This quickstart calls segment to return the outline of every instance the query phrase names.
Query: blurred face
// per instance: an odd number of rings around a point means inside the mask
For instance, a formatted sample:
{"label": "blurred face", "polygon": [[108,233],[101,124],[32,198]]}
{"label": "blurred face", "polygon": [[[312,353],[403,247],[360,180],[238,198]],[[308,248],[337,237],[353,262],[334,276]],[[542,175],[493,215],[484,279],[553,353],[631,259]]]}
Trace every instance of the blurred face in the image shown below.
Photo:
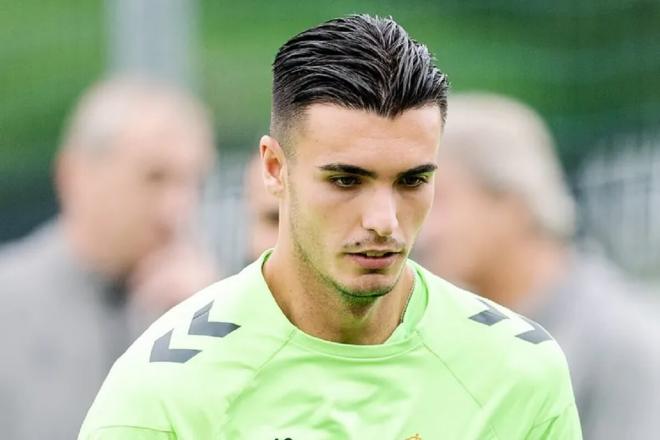
{"label": "blurred face", "polygon": [[442,124],[440,112],[435,105],[407,111],[394,119],[384,118],[365,111],[350,110],[330,105],[315,104],[308,108],[305,119],[299,123],[293,147],[295,157],[287,159],[287,180],[282,215],[284,240],[289,240],[301,269],[323,283],[350,298],[361,299],[386,294],[395,286],[401,274],[410,249],[432,203],[435,160]]}
{"label": "blurred face", "polygon": [[278,199],[268,192],[265,187],[263,181],[259,158],[257,157],[249,163],[246,178],[246,199],[249,217],[248,240],[248,257],[250,262],[256,259],[264,251],[275,246],[278,237],[279,209]]}
{"label": "blurred face", "polygon": [[201,185],[213,157],[209,138],[199,127],[191,122],[185,123],[178,118],[175,111],[151,107],[134,117],[116,139],[116,143],[104,151],[94,154],[75,152],[73,186],[64,196],[66,204],[78,219],[78,223],[94,233],[96,244],[108,258],[113,259],[112,264],[124,271],[131,270],[138,261],[153,251],[168,243],[187,228],[199,200]]}
{"label": "blurred face", "polygon": [[424,266],[435,273],[463,286],[471,287],[478,278],[495,266],[497,261],[523,229],[523,217],[511,197],[495,194],[487,190],[458,162],[443,158],[439,163],[439,167],[436,176],[436,191],[433,207],[421,233],[418,245],[415,250],[415,255]]}

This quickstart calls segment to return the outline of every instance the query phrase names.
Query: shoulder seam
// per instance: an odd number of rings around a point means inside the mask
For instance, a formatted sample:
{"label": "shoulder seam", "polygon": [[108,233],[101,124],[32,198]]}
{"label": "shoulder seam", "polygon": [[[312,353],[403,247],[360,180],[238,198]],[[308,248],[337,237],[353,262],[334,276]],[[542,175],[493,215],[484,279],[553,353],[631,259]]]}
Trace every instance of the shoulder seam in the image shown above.
{"label": "shoulder seam", "polygon": [[[452,376],[454,379],[464,390],[477,405],[481,411],[483,409],[483,405],[473,394],[456,374],[442,358],[427,344],[425,339],[420,335],[424,347],[437,359],[438,359]],[[494,427],[489,420],[488,426],[494,435],[497,440],[499,437]]]}

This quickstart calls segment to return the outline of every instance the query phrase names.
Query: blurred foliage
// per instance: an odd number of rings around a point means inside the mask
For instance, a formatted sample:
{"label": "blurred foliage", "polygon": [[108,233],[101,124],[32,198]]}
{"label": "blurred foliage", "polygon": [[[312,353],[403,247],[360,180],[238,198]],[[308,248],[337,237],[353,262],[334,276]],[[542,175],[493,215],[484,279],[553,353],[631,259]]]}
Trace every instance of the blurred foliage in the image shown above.
{"label": "blurred foliage", "polygon": [[[23,0],[18,2],[4,1],[0,3],[0,211],[0,239],[20,231],[27,224],[52,213],[54,202],[51,187],[50,166],[59,138],[61,127],[71,107],[84,87],[102,74],[105,62],[103,4],[97,1],[67,0],[48,2],[33,0]],[[11,213],[12,221],[1,220]]]}
{"label": "blurred foliage", "polygon": [[[508,93],[535,106],[547,119],[557,137],[562,158],[569,172],[574,172],[594,147],[616,148],[613,134],[637,134],[659,126],[660,100],[660,3],[656,0],[558,0],[554,2],[511,0],[407,0],[257,1],[199,0],[197,67],[200,89],[215,111],[220,149],[237,152],[255,148],[258,137],[267,130],[270,104],[270,66],[278,47],[294,34],[330,18],[355,13],[368,13],[394,17],[417,39],[428,45],[457,91],[477,89]],[[55,210],[50,168],[64,119],[82,90],[101,75],[106,68],[107,22],[103,0],[60,0],[53,2],[30,0],[14,2],[0,2],[0,219],[11,216],[10,221],[0,221],[0,241],[20,233]]]}
{"label": "blurred foliage", "polygon": [[202,0],[201,5],[201,69],[205,94],[213,105],[223,148],[251,148],[267,127],[270,102],[270,65],[279,46],[296,33],[328,19],[353,13],[368,13],[394,17],[417,39],[427,44],[435,55],[442,70],[447,71],[455,91],[480,89],[506,93],[520,98],[537,108],[547,119],[557,137],[563,161],[569,172],[576,170],[588,152],[614,133],[641,131],[657,125],[660,111],[660,2],[651,0],[587,1],[560,0],[551,2],[513,0],[449,1],[393,1],[343,0],[316,2],[303,2],[291,0],[248,2],[220,0]]}

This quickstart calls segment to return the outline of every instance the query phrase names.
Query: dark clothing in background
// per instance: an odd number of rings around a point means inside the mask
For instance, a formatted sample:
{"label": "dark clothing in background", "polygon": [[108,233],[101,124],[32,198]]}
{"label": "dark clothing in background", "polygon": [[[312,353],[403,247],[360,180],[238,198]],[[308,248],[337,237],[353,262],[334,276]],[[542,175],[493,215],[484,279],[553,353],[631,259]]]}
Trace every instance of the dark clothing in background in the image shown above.
{"label": "dark clothing in background", "polygon": [[660,327],[657,323],[660,314],[651,307],[644,306],[633,286],[625,281],[616,270],[600,260],[576,255],[570,272],[555,288],[542,295],[544,303],[535,307],[528,315],[546,328],[555,338],[564,351],[568,361],[585,440],[660,439]]}
{"label": "dark clothing in background", "polygon": [[131,320],[124,293],[120,287],[88,270],[74,258],[64,239],[59,225],[55,222],[41,228],[29,236],[0,250],[0,346],[3,352],[0,368],[0,421],[3,439],[75,439],[81,423],[94,397],[114,360],[127,348],[134,335],[129,324]]}

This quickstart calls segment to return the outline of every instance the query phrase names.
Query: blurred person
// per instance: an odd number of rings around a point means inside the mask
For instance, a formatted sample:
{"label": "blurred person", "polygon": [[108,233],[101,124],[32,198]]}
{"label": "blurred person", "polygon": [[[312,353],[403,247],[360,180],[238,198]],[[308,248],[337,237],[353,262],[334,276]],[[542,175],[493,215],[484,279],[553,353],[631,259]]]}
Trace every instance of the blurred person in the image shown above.
{"label": "blurred person", "polygon": [[[413,40],[394,20],[361,15],[331,20],[294,36],[278,50],[273,66],[273,104],[270,135],[261,137],[260,148],[263,184],[278,200],[280,216],[277,245],[236,275],[211,286],[166,313],[114,364],[83,424],[79,439],[221,438],[226,439],[440,439],[580,439],[580,430],[566,362],[558,346],[541,328],[499,306],[452,286],[406,258],[431,204],[436,157],[446,111],[447,78],[438,69],[426,47]],[[510,317],[501,325],[488,325],[498,316]]]}
{"label": "blurred person", "polygon": [[244,181],[244,197],[247,209],[247,257],[249,262],[256,260],[264,251],[275,246],[277,240],[279,220],[279,211],[278,200],[274,195],[267,191],[263,183],[263,177],[260,154],[254,154],[250,159],[246,169]]}
{"label": "blurred person", "polygon": [[451,97],[449,114],[440,151],[434,205],[420,236],[414,255],[433,272],[532,318],[549,330],[565,352],[569,363],[585,439],[655,439],[660,431],[660,364],[657,353],[660,344],[658,331],[636,303],[632,290],[611,266],[596,258],[577,251],[572,242],[575,225],[575,206],[562,174],[549,130],[538,115],[525,105],[506,97],[480,93],[468,93]]}
{"label": "blurred person", "polygon": [[167,85],[141,79],[124,77],[107,80],[92,87],[82,98],[71,117],[57,156],[55,167],[56,189],[61,206],[60,215],[28,236],[0,250],[0,342],[4,354],[0,369],[0,425],[5,439],[74,439],[94,394],[117,356],[127,347],[138,329],[142,331],[147,321],[212,280],[213,266],[191,237],[192,222],[202,182],[214,158],[212,130],[204,108],[194,98]]}

